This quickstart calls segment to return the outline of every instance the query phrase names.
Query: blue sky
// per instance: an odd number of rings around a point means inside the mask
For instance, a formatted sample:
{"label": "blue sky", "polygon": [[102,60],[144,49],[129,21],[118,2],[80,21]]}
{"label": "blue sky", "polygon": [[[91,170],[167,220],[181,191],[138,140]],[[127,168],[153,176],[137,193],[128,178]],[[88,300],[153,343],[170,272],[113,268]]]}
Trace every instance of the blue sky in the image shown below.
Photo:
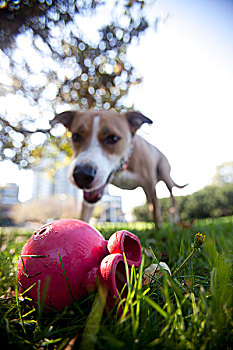
{"label": "blue sky", "polygon": [[[140,131],[144,137],[159,148],[167,157],[172,167],[172,176],[178,184],[190,183],[185,189],[175,189],[174,194],[179,195],[190,194],[211,183],[212,179],[216,172],[216,167],[226,161],[232,161],[233,140],[232,136],[233,122],[233,1],[191,1],[174,1],[158,0],[154,10],[166,20],[160,22],[157,34],[149,30],[138,46],[130,49],[129,54],[130,60],[138,69],[143,77],[143,84],[131,90],[128,99],[129,106],[132,102],[134,106],[154,121],[154,125],[145,127]],[[133,203],[140,202],[144,198],[142,190],[138,189],[131,196]],[[169,196],[164,184],[158,183],[157,190],[159,197]],[[130,208],[130,203],[126,200],[130,193],[125,193],[125,209]],[[112,193],[121,194],[118,190]]]}

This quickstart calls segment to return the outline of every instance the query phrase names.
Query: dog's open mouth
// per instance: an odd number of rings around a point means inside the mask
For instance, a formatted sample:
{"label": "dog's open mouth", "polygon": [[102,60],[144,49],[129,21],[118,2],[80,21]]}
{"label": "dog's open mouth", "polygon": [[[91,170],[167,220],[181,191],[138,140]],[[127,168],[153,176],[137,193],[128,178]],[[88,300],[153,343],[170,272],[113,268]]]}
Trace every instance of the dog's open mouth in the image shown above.
{"label": "dog's open mouth", "polygon": [[105,184],[99,188],[95,190],[91,191],[92,190],[88,191],[84,190],[84,197],[85,201],[92,204],[98,202],[102,197],[104,193],[104,190],[106,186],[109,182],[113,173],[114,172],[111,172]]}
{"label": "dog's open mouth", "polygon": [[95,203],[101,199],[103,195],[106,184],[103,185],[103,186],[98,189],[91,191],[85,191],[84,189],[84,199],[89,203]]}

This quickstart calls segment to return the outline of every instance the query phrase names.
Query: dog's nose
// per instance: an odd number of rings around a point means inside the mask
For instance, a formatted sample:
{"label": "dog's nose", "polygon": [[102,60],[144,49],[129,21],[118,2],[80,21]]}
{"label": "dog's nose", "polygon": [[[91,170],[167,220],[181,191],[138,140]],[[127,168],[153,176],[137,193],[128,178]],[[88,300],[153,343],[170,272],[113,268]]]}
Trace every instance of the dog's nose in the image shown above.
{"label": "dog's nose", "polygon": [[76,165],[73,171],[73,177],[78,187],[82,189],[88,189],[90,186],[95,177],[96,173],[96,169],[91,165],[87,164],[79,164],[81,165]]}

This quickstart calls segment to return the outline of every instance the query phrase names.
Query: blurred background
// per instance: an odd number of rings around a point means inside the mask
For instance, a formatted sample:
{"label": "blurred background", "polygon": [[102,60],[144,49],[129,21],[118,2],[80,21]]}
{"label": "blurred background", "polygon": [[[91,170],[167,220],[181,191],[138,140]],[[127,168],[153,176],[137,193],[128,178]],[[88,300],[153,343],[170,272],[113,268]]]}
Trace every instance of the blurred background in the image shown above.
{"label": "blurred background", "polygon": [[[173,190],[178,199],[182,220],[213,216],[233,215],[233,137],[233,105],[232,101],[233,81],[233,2],[229,0],[156,0],[131,0],[95,1],[91,0],[69,1],[18,0],[14,1],[0,1],[0,208],[0,225],[24,225],[26,221],[35,224],[62,217],[78,217],[83,194],[68,182],[67,171],[71,157],[69,134],[61,124],[51,129],[49,123],[55,113],[71,109],[84,110],[91,108],[107,110],[113,108],[122,112],[128,109],[137,109],[154,121],[151,126],[143,126],[139,133],[167,156],[172,168],[172,178],[180,185],[188,183],[186,188]],[[102,201],[97,205],[94,215],[97,221],[149,220],[143,190],[123,191],[110,185]],[[168,211],[168,191],[163,183],[158,183],[157,188],[165,219]]]}

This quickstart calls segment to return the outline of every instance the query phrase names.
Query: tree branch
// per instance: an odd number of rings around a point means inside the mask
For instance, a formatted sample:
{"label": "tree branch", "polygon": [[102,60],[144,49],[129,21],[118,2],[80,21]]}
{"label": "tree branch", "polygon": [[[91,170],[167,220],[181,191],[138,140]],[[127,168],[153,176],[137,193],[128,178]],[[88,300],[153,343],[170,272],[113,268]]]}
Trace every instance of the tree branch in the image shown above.
{"label": "tree branch", "polygon": [[27,136],[36,132],[40,132],[45,133],[49,132],[50,129],[36,129],[35,131],[31,131],[22,127],[22,126],[20,127],[14,126],[11,124],[6,120],[1,117],[0,116],[0,120],[1,124],[2,124],[11,128],[16,132],[18,132],[24,135],[25,136]]}

